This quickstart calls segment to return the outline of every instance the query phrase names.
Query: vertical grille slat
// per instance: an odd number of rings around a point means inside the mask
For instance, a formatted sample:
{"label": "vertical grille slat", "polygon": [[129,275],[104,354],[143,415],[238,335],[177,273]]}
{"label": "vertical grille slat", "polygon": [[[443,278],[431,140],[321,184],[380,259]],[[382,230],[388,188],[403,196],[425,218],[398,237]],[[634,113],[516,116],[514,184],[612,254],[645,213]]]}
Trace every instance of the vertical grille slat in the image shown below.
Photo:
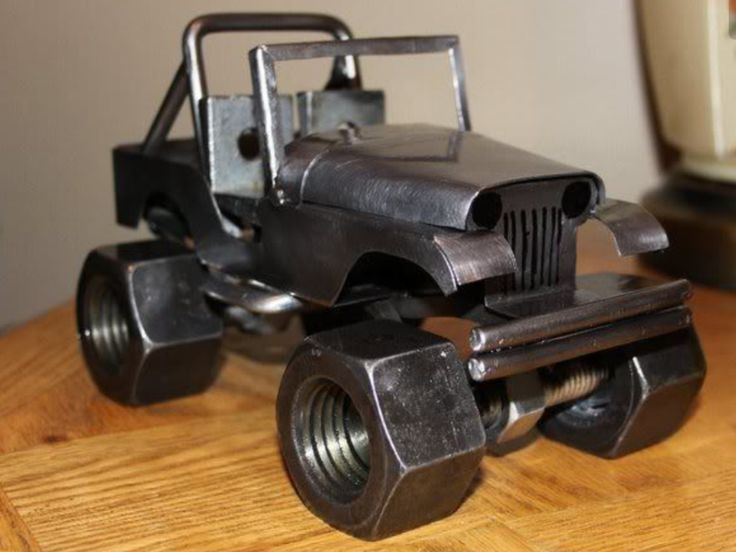
{"label": "vertical grille slat", "polygon": [[503,289],[505,293],[520,291],[529,291],[559,283],[560,275],[560,252],[563,235],[564,216],[560,208],[552,206],[513,210],[503,213],[502,224],[503,233],[514,252],[517,262],[517,272],[504,280]]}
{"label": "vertical grille slat", "polygon": [[527,211],[522,209],[520,215],[522,234],[521,280],[521,284],[520,287],[522,291],[527,289],[526,284],[526,278],[528,271],[528,243],[529,231],[527,227]]}
{"label": "vertical grille slat", "polygon": [[557,209],[553,206],[550,210],[550,233],[549,246],[548,269],[548,284],[553,285],[553,267],[555,256],[555,245],[556,241],[555,237],[556,233]]}
{"label": "vertical grille slat", "polygon": [[[517,251],[516,234],[516,214],[513,210],[510,214],[511,224],[511,245],[515,255],[518,260],[519,256]],[[512,282],[512,290],[515,291],[517,290],[517,282],[518,278],[516,274],[514,274]]]}
{"label": "vertical grille slat", "polygon": [[[537,209],[531,209],[531,234],[532,238],[531,251],[530,282],[530,289],[535,289],[536,279],[538,272],[538,243],[539,239],[538,230],[539,227],[537,217]],[[539,283],[541,286],[541,281]]]}
{"label": "vertical grille slat", "polygon": [[557,250],[554,258],[556,266],[556,273],[555,284],[559,284],[560,278],[560,247],[562,239],[563,214],[561,209],[557,209],[558,221],[558,230],[556,238],[557,244]]}
{"label": "vertical grille slat", "polygon": [[[509,229],[510,231],[509,222],[509,213],[503,213],[503,234],[509,242]],[[506,275],[503,280],[503,293],[508,294],[511,288],[511,284],[514,277],[513,275]]]}
{"label": "vertical grille slat", "polygon": [[542,224],[541,232],[542,240],[541,238],[540,267],[540,285],[550,284],[548,280],[545,281],[545,262],[548,257],[544,254],[547,250],[547,242],[549,239],[547,235],[547,217],[548,209],[544,206],[541,211],[541,226]]}

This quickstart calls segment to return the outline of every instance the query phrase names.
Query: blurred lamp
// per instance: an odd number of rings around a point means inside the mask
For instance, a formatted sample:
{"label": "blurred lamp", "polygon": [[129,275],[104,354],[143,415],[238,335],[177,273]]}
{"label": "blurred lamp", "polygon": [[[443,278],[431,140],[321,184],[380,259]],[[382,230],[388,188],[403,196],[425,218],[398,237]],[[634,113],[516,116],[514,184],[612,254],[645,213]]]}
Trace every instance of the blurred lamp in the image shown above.
{"label": "blurred lamp", "polygon": [[661,132],[665,142],[680,152],[679,162],[669,171],[663,186],[644,197],[643,203],[664,225],[670,238],[671,247],[661,254],[648,256],[647,261],[661,269],[705,283],[722,287],[736,288],[736,0],[639,0],[639,14],[651,85]]}

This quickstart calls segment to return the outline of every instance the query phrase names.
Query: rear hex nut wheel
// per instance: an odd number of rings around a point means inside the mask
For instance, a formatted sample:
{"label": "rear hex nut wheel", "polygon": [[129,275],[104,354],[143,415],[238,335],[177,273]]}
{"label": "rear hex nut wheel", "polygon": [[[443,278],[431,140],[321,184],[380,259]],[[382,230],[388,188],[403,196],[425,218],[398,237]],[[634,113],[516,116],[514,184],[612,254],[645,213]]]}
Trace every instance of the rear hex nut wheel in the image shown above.
{"label": "rear hex nut wheel", "polygon": [[200,392],[208,388],[217,376],[219,366],[218,353],[223,327],[222,320],[209,306],[199,290],[205,274],[193,253],[175,243],[153,240],[98,248],[90,253],[85,261],[79,281],[77,297],[77,326],[82,349],[90,375],[102,393],[122,404],[148,404]]}
{"label": "rear hex nut wheel", "polygon": [[296,351],[284,373],[277,401],[279,439],[286,466],[299,496],[312,512],[338,529],[366,539],[380,539],[433,521],[452,513],[460,504],[484,454],[485,434],[465,373],[453,345],[441,338],[397,322],[376,320],[311,335]]}

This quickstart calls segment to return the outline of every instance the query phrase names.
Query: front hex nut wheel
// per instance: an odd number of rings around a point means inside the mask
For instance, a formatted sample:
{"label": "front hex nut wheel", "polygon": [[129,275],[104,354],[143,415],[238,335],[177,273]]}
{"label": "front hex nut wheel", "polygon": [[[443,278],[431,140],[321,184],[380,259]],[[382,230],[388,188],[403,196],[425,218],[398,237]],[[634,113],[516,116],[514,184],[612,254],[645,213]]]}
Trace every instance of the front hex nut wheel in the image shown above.
{"label": "front hex nut wheel", "polygon": [[380,539],[430,522],[452,513],[461,503],[483,456],[486,436],[462,365],[451,342],[395,321],[375,320],[312,335],[296,351],[284,374],[277,401],[279,439],[286,465],[299,496],[312,512],[335,527],[363,539]]}

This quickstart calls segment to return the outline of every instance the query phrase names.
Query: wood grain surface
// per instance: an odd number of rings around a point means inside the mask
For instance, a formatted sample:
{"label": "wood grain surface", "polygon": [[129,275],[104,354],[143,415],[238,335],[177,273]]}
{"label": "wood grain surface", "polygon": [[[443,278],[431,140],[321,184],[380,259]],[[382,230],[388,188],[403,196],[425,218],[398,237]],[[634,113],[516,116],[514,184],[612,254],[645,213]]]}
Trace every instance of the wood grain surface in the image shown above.
{"label": "wood grain surface", "polygon": [[[665,442],[616,461],[600,460],[541,438],[507,457],[486,457],[465,502],[452,517],[378,543],[364,543],[333,530],[308,512],[293,492],[281,462],[275,434],[274,401],[285,358],[300,338],[297,329],[273,339],[228,336],[221,376],[215,386],[203,395],[144,408],[127,408],[112,403],[97,392],[87,376],[78,349],[71,305],[64,305],[0,338],[0,550],[294,550],[519,551],[542,550],[736,550],[736,371],[736,295],[698,287],[691,304],[710,370],[702,394],[682,429]],[[607,270],[643,272],[635,263],[610,255],[611,243],[600,230],[586,231],[581,241],[580,272]],[[466,329],[449,321],[436,321],[432,329],[453,337]]]}

